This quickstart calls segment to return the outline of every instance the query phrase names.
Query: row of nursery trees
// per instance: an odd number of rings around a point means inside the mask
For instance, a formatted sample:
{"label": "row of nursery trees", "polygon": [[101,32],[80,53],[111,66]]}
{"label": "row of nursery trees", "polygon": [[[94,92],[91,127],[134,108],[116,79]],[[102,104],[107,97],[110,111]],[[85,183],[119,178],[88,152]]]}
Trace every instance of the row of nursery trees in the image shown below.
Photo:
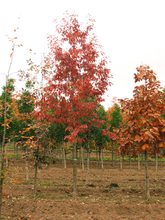
{"label": "row of nursery trees", "polygon": [[[105,146],[117,146],[117,152],[121,155],[129,155],[133,156],[144,153],[146,164],[146,195],[149,199],[148,174],[148,169],[147,162],[148,154],[156,154],[165,147],[165,93],[161,87],[159,82],[156,78],[156,74],[147,66],[141,66],[137,68],[137,73],[134,74],[135,83],[137,83],[133,92],[133,98],[129,99],[120,100],[106,111],[101,104],[103,100],[103,96],[110,85],[111,76],[106,57],[98,43],[93,31],[94,20],[89,20],[87,24],[83,26],[79,23],[77,15],[66,15],[61,22],[56,25],[55,34],[48,37],[49,47],[49,51],[42,64],[38,66],[33,63],[31,59],[28,60],[28,71],[21,71],[21,76],[25,83],[25,87],[20,91],[15,91],[15,81],[10,78],[10,68],[13,60],[14,52],[14,47],[12,47],[11,61],[6,79],[6,84],[3,88],[0,98],[0,131],[1,151],[0,184],[0,206],[2,206],[2,193],[4,177],[5,163],[5,147],[7,143],[11,142],[24,148],[26,155],[33,154],[35,171],[35,191],[36,189],[36,184],[38,164],[44,154],[55,146],[59,145],[64,149],[69,146],[73,151],[73,195],[77,196],[77,147],[88,149],[93,146],[100,150]],[[40,81],[39,85],[36,81]]]}

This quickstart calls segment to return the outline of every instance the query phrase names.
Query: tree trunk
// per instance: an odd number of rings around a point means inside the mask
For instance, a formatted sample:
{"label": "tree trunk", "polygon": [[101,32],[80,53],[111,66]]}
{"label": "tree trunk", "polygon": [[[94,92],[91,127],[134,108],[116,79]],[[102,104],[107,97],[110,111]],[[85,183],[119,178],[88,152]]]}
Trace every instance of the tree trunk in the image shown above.
{"label": "tree trunk", "polygon": [[90,166],[90,155],[89,148],[88,146],[87,153],[87,170],[89,170]]}
{"label": "tree trunk", "polygon": [[39,148],[38,146],[36,152],[35,157],[34,172],[34,196],[36,196],[37,192],[37,183],[38,171],[38,167],[39,163],[38,165],[39,161]]}
{"label": "tree trunk", "polygon": [[101,155],[100,154],[101,158],[100,157],[101,161],[100,159],[101,165],[102,170],[104,168],[103,155],[103,148],[101,148],[101,153],[100,151]]}
{"label": "tree trunk", "polygon": [[29,173],[28,160],[28,152],[26,147],[25,158],[25,171],[26,177],[26,181],[29,181]]}
{"label": "tree trunk", "polygon": [[149,200],[150,198],[149,184],[149,180],[148,167],[148,154],[146,150],[145,152],[145,156],[144,154],[145,158],[145,192],[146,200]]}
{"label": "tree trunk", "polygon": [[[6,110],[7,112],[6,99],[6,95],[5,96],[5,100],[4,115],[4,121],[3,134],[2,141],[1,152],[0,171],[0,220],[2,215],[2,210],[3,194],[3,186],[5,175],[4,176],[5,170],[5,148],[6,132],[7,129],[6,124],[6,112],[7,114]],[[6,94],[6,92],[4,93]]]}
{"label": "tree trunk", "polygon": [[84,149],[85,148],[81,147],[81,166],[83,171],[85,169],[84,162]]}
{"label": "tree trunk", "polygon": [[101,155],[101,149],[99,145],[98,150],[98,155],[99,165],[99,169],[100,167]]}
{"label": "tree trunk", "polygon": [[77,149],[76,144],[74,144],[73,151],[73,197],[76,198],[77,196]]}
{"label": "tree trunk", "polygon": [[156,151],[155,158],[155,164],[156,174],[158,171],[158,153]]}
{"label": "tree trunk", "polygon": [[7,153],[7,148],[6,143],[4,149],[5,147],[5,167],[7,168],[9,165],[9,161]]}
{"label": "tree trunk", "polygon": [[66,165],[66,151],[64,147],[63,148],[63,158],[64,168],[65,170],[67,166]]}
{"label": "tree trunk", "polygon": [[97,163],[98,168],[99,166],[100,161],[99,158],[100,160],[99,154],[100,156],[99,151],[99,147],[96,147],[96,151]]}
{"label": "tree trunk", "polygon": [[34,169],[34,193],[35,197],[37,193],[37,181],[38,167],[38,159],[36,159]]}
{"label": "tree trunk", "polygon": [[1,155],[0,168],[0,218],[1,220],[2,213],[2,209],[3,195],[3,186],[5,175],[4,177],[5,167],[5,154],[4,145],[4,141],[2,141]]}
{"label": "tree trunk", "polygon": [[4,118],[3,123],[4,121],[3,130],[2,143],[1,147],[0,168],[0,220],[2,216],[2,209],[3,193],[3,186],[5,175],[4,176],[5,168],[5,147],[6,135],[7,127],[6,123],[7,115],[7,89],[9,76],[11,68],[13,61],[15,49],[15,42],[13,42],[11,55],[10,56],[10,61],[8,69],[6,76],[5,90],[4,105]]}

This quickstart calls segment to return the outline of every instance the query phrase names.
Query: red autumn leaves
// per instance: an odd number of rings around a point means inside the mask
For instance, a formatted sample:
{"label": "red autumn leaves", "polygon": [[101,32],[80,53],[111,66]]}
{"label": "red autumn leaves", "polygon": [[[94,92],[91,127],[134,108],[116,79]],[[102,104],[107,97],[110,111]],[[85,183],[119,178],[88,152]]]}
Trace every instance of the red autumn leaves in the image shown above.
{"label": "red autumn leaves", "polygon": [[56,27],[57,36],[49,36],[50,52],[45,60],[45,64],[43,68],[44,77],[47,83],[43,91],[43,96],[41,100],[38,104],[38,117],[41,119],[45,119],[51,122],[58,123],[64,123],[66,126],[66,130],[70,133],[65,137],[71,142],[78,141],[78,134],[86,131],[91,124],[97,124],[99,120],[97,117],[96,110],[97,106],[102,100],[103,95],[109,85],[109,75],[110,71],[107,66],[107,62],[100,48],[97,44],[95,37],[92,32],[93,28],[93,22],[91,21],[86,27],[82,28],[76,16],[70,16],[66,19],[63,19],[63,22],[59,24],[61,25]]}

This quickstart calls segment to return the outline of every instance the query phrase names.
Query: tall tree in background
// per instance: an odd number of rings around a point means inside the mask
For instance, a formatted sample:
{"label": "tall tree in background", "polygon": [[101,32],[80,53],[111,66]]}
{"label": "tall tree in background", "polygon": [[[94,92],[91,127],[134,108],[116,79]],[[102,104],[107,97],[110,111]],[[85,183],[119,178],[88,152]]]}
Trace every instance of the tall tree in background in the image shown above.
{"label": "tall tree in background", "polygon": [[107,66],[107,61],[100,47],[97,43],[96,39],[93,33],[93,22],[91,19],[84,27],[80,24],[76,15],[66,15],[61,22],[56,24],[56,33],[48,38],[49,40],[49,44],[50,52],[45,60],[45,66],[42,68],[47,82],[43,92],[43,96],[38,108],[38,119],[46,118],[49,121],[57,123],[57,122],[64,123],[69,134],[65,137],[68,141],[72,142],[74,146],[73,180],[73,194],[77,195],[77,184],[76,151],[76,143],[82,140],[77,135],[86,131],[90,123],[95,123],[98,119],[97,115],[95,111],[97,105],[104,99],[101,98],[109,85],[109,75],[110,71]]}
{"label": "tall tree in background", "polygon": [[109,136],[111,145],[112,155],[112,166],[114,166],[114,147],[116,142],[117,136],[116,128],[117,129],[118,129],[122,121],[122,116],[120,107],[116,102],[114,105],[107,110],[107,117],[109,124],[109,129],[110,133]]}
{"label": "tall tree in background", "polygon": [[163,100],[163,94],[160,86],[160,82],[156,78],[156,74],[147,66],[141,66],[137,68],[137,73],[134,75],[135,83],[140,83],[135,88],[133,92],[133,99],[121,101],[121,105],[124,117],[123,124],[119,132],[120,139],[121,151],[128,153],[136,154],[143,151],[145,158],[145,174],[146,194],[146,198],[149,199],[150,197],[149,187],[148,164],[147,162],[148,154],[155,154],[155,152],[159,150],[160,146],[163,147],[163,145],[158,143],[164,143],[162,132],[164,131],[165,123],[164,119],[161,116],[165,111]]}

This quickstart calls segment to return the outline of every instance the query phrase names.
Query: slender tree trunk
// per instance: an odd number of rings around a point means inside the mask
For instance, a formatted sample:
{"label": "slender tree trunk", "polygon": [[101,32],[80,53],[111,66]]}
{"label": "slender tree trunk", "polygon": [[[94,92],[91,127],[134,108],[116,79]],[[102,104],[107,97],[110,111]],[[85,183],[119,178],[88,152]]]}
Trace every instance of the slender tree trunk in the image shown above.
{"label": "slender tree trunk", "polygon": [[3,194],[3,186],[5,175],[4,176],[5,168],[5,143],[6,129],[4,129],[3,138],[1,151],[1,155],[0,168],[0,220],[1,218],[2,214],[2,210]]}
{"label": "slender tree trunk", "polygon": [[[7,114],[7,94],[6,89],[5,87],[5,92],[4,109],[4,124],[3,131],[2,142],[1,151],[0,172],[0,218],[1,220],[2,212],[2,208],[3,192],[3,185],[5,176],[4,172],[5,173],[5,146],[6,134],[7,128],[6,124]],[[7,88],[8,79],[7,77],[6,80],[6,86]]]}
{"label": "slender tree trunk", "polygon": [[77,151],[76,142],[73,147],[73,197],[76,198],[77,196]]}
{"label": "slender tree trunk", "polygon": [[28,159],[28,152],[26,147],[25,158],[25,171],[26,177],[26,181],[29,181],[29,172]]}
{"label": "slender tree trunk", "polygon": [[35,160],[34,173],[34,196],[36,196],[37,192],[37,183],[38,169],[38,159]]}
{"label": "slender tree trunk", "polygon": [[67,166],[66,163],[66,151],[64,147],[63,148],[63,158],[64,168],[65,170]]}
{"label": "slender tree trunk", "polygon": [[9,161],[7,153],[7,147],[5,143],[5,167],[7,168],[9,165]]}
{"label": "slender tree trunk", "polygon": [[99,151],[99,147],[96,147],[96,153],[97,161],[97,165],[99,168],[100,160],[99,154],[100,156]]}
{"label": "slender tree trunk", "polygon": [[149,180],[148,167],[148,154],[146,150],[145,152],[145,156],[144,154],[145,158],[145,195],[147,200],[151,199],[150,198],[149,184]]}
{"label": "slender tree trunk", "polygon": [[81,145],[81,162],[82,170],[86,169],[85,168],[84,163],[84,149]]}
{"label": "slender tree trunk", "polygon": [[39,157],[38,159],[39,153],[39,148],[38,146],[36,152],[35,157],[34,172],[34,196],[38,195],[37,194],[37,181],[38,173]]}
{"label": "slender tree trunk", "polygon": [[101,149],[99,145],[98,150],[98,155],[99,165],[99,169],[100,167],[101,161],[100,163],[101,159]]}
{"label": "slender tree trunk", "polygon": [[87,153],[87,170],[91,169],[90,168],[90,155],[89,148],[88,146]]}
{"label": "slender tree trunk", "polygon": [[155,168],[157,174],[158,171],[158,153],[156,151],[155,158]]}
{"label": "slender tree trunk", "polygon": [[103,155],[103,148],[101,148],[101,153],[100,151],[101,155],[100,153],[101,158],[100,156],[101,161],[100,159],[101,165],[102,170],[104,168]]}
{"label": "slender tree trunk", "polygon": [[6,123],[7,115],[7,89],[9,76],[11,68],[13,61],[15,49],[15,42],[13,42],[11,55],[10,56],[10,61],[8,69],[6,76],[5,90],[4,105],[4,122],[3,131],[2,142],[1,149],[0,166],[0,220],[2,216],[2,210],[3,194],[3,185],[5,176],[4,171],[5,173],[5,147],[6,135],[7,127]]}

